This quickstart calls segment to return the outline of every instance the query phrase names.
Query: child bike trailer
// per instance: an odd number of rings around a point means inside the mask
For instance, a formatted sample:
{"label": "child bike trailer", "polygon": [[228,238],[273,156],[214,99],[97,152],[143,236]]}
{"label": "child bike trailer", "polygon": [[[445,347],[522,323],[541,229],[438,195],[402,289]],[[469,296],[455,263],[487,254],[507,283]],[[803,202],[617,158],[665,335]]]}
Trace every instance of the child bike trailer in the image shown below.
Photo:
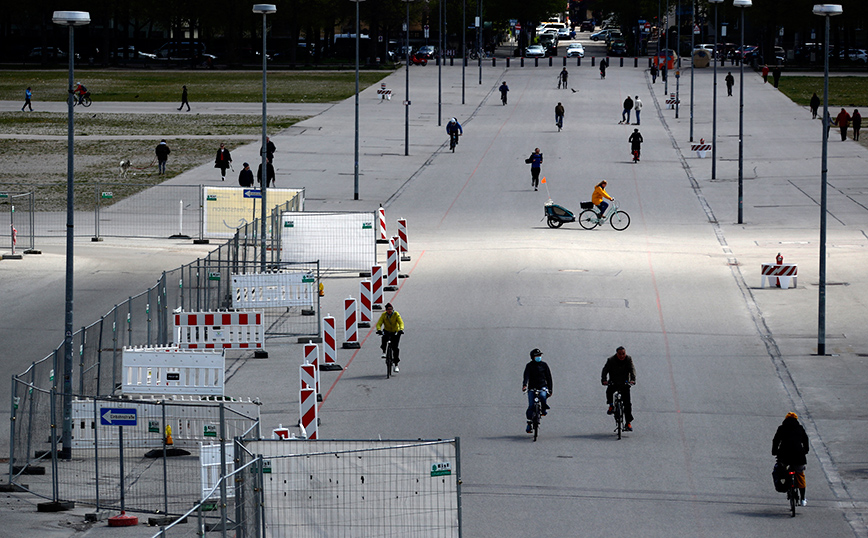
{"label": "child bike trailer", "polygon": [[559,228],[565,223],[575,222],[576,218],[575,214],[569,210],[555,203],[549,198],[544,207],[544,218],[550,228]]}

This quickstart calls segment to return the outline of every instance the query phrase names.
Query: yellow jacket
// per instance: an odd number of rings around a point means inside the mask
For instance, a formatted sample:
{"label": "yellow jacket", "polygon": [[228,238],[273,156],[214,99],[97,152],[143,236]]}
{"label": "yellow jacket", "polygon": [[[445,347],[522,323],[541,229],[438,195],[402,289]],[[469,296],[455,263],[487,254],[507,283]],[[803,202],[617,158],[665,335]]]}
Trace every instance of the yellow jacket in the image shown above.
{"label": "yellow jacket", "polygon": [[599,205],[603,200],[605,198],[609,200],[614,200],[600,185],[596,186],[592,195],[592,199],[591,200],[594,205]]}
{"label": "yellow jacket", "polygon": [[400,314],[394,310],[390,316],[386,311],[382,313],[376,324],[376,330],[381,330],[381,328],[388,332],[396,332],[404,330],[404,324]]}

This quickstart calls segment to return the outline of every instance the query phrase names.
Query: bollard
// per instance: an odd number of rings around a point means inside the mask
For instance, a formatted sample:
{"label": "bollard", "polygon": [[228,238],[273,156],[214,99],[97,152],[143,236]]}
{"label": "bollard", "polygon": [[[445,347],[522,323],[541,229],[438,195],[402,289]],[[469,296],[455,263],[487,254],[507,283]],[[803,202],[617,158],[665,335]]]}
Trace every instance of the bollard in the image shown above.
{"label": "bollard", "polygon": [[534,59],[534,67],[538,67],[539,63],[538,59],[540,58],[536,57]]}
{"label": "bollard", "polygon": [[592,56],[591,59],[591,66],[594,67],[595,65],[595,57]]}
{"label": "bollard", "polygon": [[509,68],[510,66],[510,58],[508,55],[506,58],[506,68]]}
{"label": "bollard", "polygon": [[552,67],[553,65],[553,58],[551,57],[549,57],[549,67]]}
{"label": "bollard", "polygon": [[305,389],[309,389],[316,390],[316,370],[313,364],[311,364],[306,360],[304,364],[300,365],[300,390]]}
{"label": "bollard", "polygon": [[398,265],[398,258],[397,251],[393,249],[387,250],[387,269],[386,284],[383,289],[386,291],[398,291],[398,274],[399,270]]}
{"label": "bollard", "polygon": [[399,261],[409,261],[412,259],[408,253],[407,222],[405,218],[402,218],[397,220],[398,228],[398,236],[399,240],[398,245],[401,256]]}
{"label": "bollard", "polygon": [[648,60],[648,66],[649,70],[651,68],[653,64],[652,65],[652,60],[650,57]]}
{"label": "bollard", "polygon": [[564,56],[562,61],[563,65],[563,67],[566,67],[567,65],[567,58],[568,57]]}
{"label": "bollard", "polygon": [[336,325],[334,317],[329,315],[322,318],[323,325],[322,334],[324,361],[320,366],[320,371],[334,371],[343,369],[336,361]]}
{"label": "bollard", "polygon": [[581,62],[582,58],[581,57],[577,57],[577,67],[579,67],[581,66]]}
{"label": "bollard", "polygon": [[524,67],[524,62],[525,58],[523,57],[521,57],[520,60],[520,67]]}
{"label": "bollard", "polygon": [[619,67],[623,67],[624,65],[624,59],[622,56],[620,59],[620,63]]}
{"label": "bollard", "polygon": [[496,67],[496,57],[492,57],[492,67]]}
{"label": "bollard", "polygon": [[318,345],[313,343],[304,344],[304,355],[305,365],[310,365],[314,372],[314,382],[313,386],[309,387],[315,390],[317,397],[317,401],[322,401],[322,397],[320,391],[319,362],[318,357]]}
{"label": "bollard", "polygon": [[385,209],[380,205],[378,212],[379,217],[378,222],[378,237],[376,241],[378,243],[387,243],[386,224]]}
{"label": "bollard", "polygon": [[362,280],[359,284],[360,289],[359,328],[367,328],[371,326],[372,317],[371,290],[371,280]]}
{"label": "bollard", "polygon": [[372,266],[371,272],[371,294],[372,310],[382,310],[383,306],[383,270],[380,264]]}
{"label": "bollard", "polygon": [[350,297],[344,300],[345,324],[345,340],[341,346],[345,349],[355,349],[360,348],[360,343],[358,342],[357,305],[356,299]]}
{"label": "bollard", "polygon": [[318,411],[316,403],[316,395],[315,390],[309,388],[300,390],[300,417],[299,424],[306,439],[318,439]]}

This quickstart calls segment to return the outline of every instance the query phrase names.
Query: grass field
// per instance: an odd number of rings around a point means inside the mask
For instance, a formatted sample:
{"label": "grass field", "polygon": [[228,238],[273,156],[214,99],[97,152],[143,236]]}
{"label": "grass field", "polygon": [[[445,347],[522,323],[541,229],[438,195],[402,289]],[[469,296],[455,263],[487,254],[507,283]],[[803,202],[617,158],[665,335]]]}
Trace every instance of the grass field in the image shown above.
{"label": "grass field", "polygon": [[[835,110],[845,107],[852,113],[851,108],[868,108],[868,77],[829,77],[829,108]],[[815,91],[822,100],[823,92],[823,77],[793,76],[781,76],[778,89],[798,105],[807,106]]]}
{"label": "grass field", "polygon": [[[203,102],[262,102],[262,73],[255,71],[161,71],[139,70],[133,71],[80,69],[75,71],[75,80],[83,83],[92,94],[94,101],[147,102],[180,102],[182,85],[187,85],[190,103]],[[281,103],[317,103],[339,101],[352,96],[355,91],[355,73],[351,71],[329,72],[295,72],[278,71],[267,73],[268,102]],[[31,70],[0,70],[0,100],[23,101],[24,88],[32,87],[34,101],[65,101],[68,91],[68,71]],[[390,74],[386,71],[360,71],[360,88],[366,88]]]}

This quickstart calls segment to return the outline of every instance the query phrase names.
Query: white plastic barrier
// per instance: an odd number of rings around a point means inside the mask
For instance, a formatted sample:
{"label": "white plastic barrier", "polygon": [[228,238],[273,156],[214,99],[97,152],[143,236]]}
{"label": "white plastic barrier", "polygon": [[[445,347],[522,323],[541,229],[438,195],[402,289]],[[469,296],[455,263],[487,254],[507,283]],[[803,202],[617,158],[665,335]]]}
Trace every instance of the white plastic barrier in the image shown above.
{"label": "white plastic barrier", "polygon": [[798,264],[785,263],[767,263],[761,264],[761,288],[765,288],[767,280],[770,286],[776,286],[787,290],[792,282],[794,288],[797,287]]}
{"label": "white plastic barrier", "polygon": [[[124,426],[124,444],[126,448],[137,448],[150,449],[162,447],[165,425],[171,426],[174,447],[196,450],[201,442],[214,442],[219,431],[220,402],[206,401],[197,396],[153,399],[141,399],[125,401],[97,401],[96,408],[92,399],[74,399],[72,407],[73,437],[72,447],[78,449],[93,448],[97,440],[101,449],[118,447],[118,426],[101,425],[99,415],[102,409],[111,408],[137,409],[137,426]],[[244,435],[260,417],[260,403],[249,400],[242,401],[225,401],[225,419],[226,439]],[[166,422],[161,421],[164,406]]]}
{"label": "white plastic barrier", "polygon": [[[206,500],[210,498],[219,498],[220,494],[220,488],[215,486],[219,485],[221,466],[220,456],[221,454],[221,444],[208,444],[200,443],[201,484],[202,490],[202,500]],[[234,461],[234,442],[225,442],[225,456],[226,474],[228,475],[233,472],[235,468]],[[235,487],[228,486],[226,489],[228,498],[235,498]]]}
{"label": "white plastic barrier", "polygon": [[262,349],[265,341],[265,334],[262,311],[252,312],[182,312],[174,315],[173,343],[181,348],[194,349]]}
{"label": "white plastic barrier", "polygon": [[224,396],[225,364],[223,351],[198,351],[184,350],[174,347],[132,348],[125,347],[122,351],[122,394],[194,395],[213,396]]}
{"label": "white plastic barrier", "polygon": [[237,274],[231,276],[233,308],[242,309],[273,307],[304,307],[315,308],[317,301],[316,277],[312,272],[280,272],[274,273]]}

